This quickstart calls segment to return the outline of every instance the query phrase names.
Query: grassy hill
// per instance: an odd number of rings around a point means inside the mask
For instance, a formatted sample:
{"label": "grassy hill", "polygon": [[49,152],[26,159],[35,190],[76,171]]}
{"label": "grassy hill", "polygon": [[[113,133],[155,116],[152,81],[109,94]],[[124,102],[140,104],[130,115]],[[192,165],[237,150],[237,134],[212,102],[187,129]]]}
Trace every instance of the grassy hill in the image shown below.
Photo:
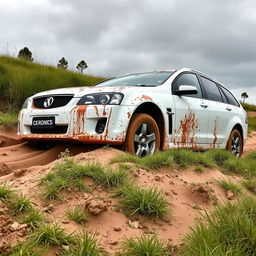
{"label": "grassy hill", "polygon": [[63,70],[58,69],[54,67],[28,62],[27,61],[5,56],[0,56],[0,102],[3,104],[0,104],[0,110],[5,111],[10,110],[10,106],[14,111],[20,107],[26,98],[38,92],[51,89],[57,88],[77,86],[89,86],[104,79],[100,77],[95,77],[83,75],[74,72]]}

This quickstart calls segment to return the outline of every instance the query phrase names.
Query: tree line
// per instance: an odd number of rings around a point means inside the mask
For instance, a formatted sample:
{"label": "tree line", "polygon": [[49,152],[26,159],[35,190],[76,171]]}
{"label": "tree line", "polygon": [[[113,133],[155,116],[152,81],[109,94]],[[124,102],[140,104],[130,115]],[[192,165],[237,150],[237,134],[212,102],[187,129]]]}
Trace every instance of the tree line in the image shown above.
{"label": "tree line", "polygon": [[[19,59],[27,60],[28,61],[33,62],[32,52],[27,48],[29,47],[25,47],[19,51],[18,56]],[[58,68],[63,70],[67,70],[68,68],[68,61],[63,57],[58,61],[57,66]],[[87,63],[83,60],[82,60],[77,64],[76,69],[80,72],[78,73],[83,74],[83,71],[88,67]]]}

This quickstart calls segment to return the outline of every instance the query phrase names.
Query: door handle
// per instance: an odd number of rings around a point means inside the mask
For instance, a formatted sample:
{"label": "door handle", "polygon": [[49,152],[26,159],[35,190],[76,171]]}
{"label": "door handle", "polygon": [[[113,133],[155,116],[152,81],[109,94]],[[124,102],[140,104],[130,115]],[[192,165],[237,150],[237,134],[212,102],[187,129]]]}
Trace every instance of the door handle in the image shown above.
{"label": "door handle", "polygon": [[209,106],[207,105],[202,103],[202,104],[199,105],[203,108],[207,108]]}
{"label": "door handle", "polygon": [[227,112],[228,111],[231,111],[233,109],[229,107],[226,107]]}

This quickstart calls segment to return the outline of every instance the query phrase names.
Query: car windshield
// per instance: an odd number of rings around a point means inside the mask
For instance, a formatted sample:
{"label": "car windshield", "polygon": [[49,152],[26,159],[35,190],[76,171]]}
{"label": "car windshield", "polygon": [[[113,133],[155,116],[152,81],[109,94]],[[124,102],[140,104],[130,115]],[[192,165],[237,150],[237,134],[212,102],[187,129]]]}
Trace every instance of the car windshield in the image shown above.
{"label": "car windshield", "polygon": [[121,77],[115,78],[110,79],[102,82],[94,86],[101,87],[110,87],[115,86],[113,87],[120,86],[120,87],[127,86],[157,86],[162,84],[176,71],[163,71],[159,72],[153,72],[145,73],[133,74]]}

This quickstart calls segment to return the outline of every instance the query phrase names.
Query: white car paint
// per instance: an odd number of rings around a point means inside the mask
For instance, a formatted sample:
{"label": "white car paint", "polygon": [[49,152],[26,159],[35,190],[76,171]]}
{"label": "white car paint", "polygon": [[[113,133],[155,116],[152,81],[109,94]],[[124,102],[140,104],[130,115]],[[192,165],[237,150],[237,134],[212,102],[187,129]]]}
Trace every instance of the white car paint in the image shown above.
{"label": "white car paint", "polygon": [[[159,119],[161,115],[164,124],[159,128],[161,135],[161,149],[182,147],[195,148],[226,148],[227,143],[230,133],[237,124],[241,129],[244,143],[246,141],[248,126],[246,122],[246,113],[240,104],[235,106],[228,103],[213,101],[206,98],[198,98],[187,96],[179,96],[172,93],[173,84],[180,75],[187,73],[195,74],[199,77],[202,76],[224,87],[221,83],[213,79],[206,75],[188,68],[184,68],[176,71],[162,84],[154,87],[141,86],[113,87],[105,87],[101,86],[91,87],[66,88],[47,91],[39,93],[30,97],[27,101],[27,107],[22,109],[19,114],[19,125],[18,134],[22,140],[75,140],[87,143],[114,144],[121,144],[125,142],[127,130],[134,113],[137,113],[138,109],[150,103],[144,110],[150,115],[151,107],[153,104],[159,108]],[[124,96],[120,105],[77,105],[82,96],[94,93],[122,93]],[[54,130],[46,133],[39,132],[31,133],[32,120],[36,117],[54,117],[56,126],[66,126],[67,130],[62,133],[56,133]],[[69,95],[73,95],[72,99],[65,106],[53,108],[36,108],[33,104],[33,99],[44,96]],[[101,118],[106,118],[105,130],[101,133],[97,133],[95,129],[98,122]]]}

